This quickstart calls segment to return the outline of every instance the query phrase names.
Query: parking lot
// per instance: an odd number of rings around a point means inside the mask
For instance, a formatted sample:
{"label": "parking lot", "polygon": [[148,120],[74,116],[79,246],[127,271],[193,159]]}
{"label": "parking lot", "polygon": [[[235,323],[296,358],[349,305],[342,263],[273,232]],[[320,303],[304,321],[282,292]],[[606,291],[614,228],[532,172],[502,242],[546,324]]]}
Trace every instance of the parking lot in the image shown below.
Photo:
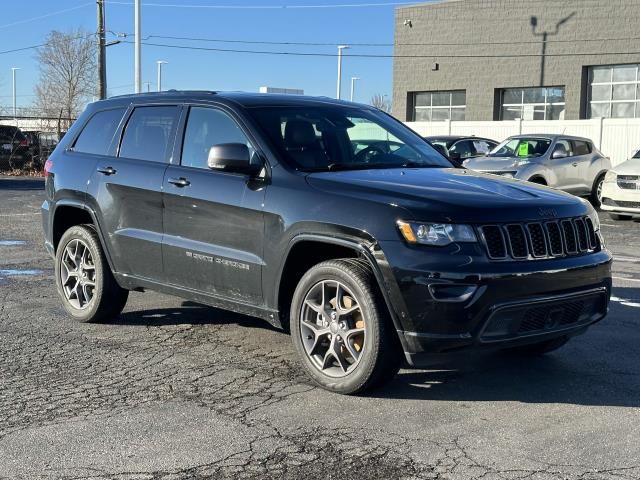
{"label": "parking lot", "polygon": [[402,371],[390,385],[361,397],[342,397],[312,386],[299,366],[289,337],[260,321],[154,293],[131,293],[124,315],[109,324],[78,324],[66,316],[54,288],[53,263],[43,248],[39,209],[44,194],[41,180],[0,178],[0,478],[182,479],[191,478],[348,478],[537,479],[640,479],[640,222],[615,222],[602,213],[602,229],[608,247],[615,254],[613,300],[608,318],[548,357],[526,360],[495,354],[469,357],[425,371]]}

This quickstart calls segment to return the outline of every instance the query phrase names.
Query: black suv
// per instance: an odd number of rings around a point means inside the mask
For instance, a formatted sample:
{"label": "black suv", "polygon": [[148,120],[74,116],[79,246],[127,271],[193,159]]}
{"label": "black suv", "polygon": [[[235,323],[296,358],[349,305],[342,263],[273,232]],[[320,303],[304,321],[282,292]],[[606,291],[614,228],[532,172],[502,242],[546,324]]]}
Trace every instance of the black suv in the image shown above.
{"label": "black suv", "polygon": [[55,279],[68,314],[81,321],[106,321],[120,313],[130,291],[157,290],[232,311],[257,316],[290,332],[306,372],[321,386],[340,393],[356,393],[392,377],[403,363],[413,367],[431,360],[434,354],[489,347],[538,354],[556,349],[606,315],[611,287],[611,256],[602,243],[597,215],[587,202],[553,189],[452,167],[449,162],[418,135],[387,114],[370,107],[322,98],[213,92],[170,92],[114,98],[91,104],[57,147],[46,163],[46,199],[42,208],[47,250],[55,257]]}

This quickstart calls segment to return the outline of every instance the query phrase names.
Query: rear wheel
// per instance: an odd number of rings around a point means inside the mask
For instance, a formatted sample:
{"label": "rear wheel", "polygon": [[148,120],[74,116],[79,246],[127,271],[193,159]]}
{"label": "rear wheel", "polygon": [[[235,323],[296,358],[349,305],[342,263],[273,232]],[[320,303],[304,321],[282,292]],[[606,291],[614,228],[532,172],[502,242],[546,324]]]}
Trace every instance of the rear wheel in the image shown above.
{"label": "rear wheel", "polygon": [[620,221],[627,221],[632,219],[632,216],[628,215],[624,215],[612,213],[609,213],[609,215],[613,220]]}
{"label": "rear wheel", "polygon": [[592,190],[590,197],[590,201],[594,207],[599,208],[602,203],[602,192],[605,174],[602,174],[598,176],[593,185]]}
{"label": "rear wheel", "polygon": [[293,297],[290,322],[293,341],[306,371],[316,383],[328,390],[343,394],[355,394],[390,380],[399,370],[401,358],[397,339],[386,309],[381,300],[377,284],[370,267],[366,262],[354,259],[343,259],[324,262],[311,268],[300,280]]}
{"label": "rear wheel", "polygon": [[103,253],[96,231],[92,227],[85,225],[78,225],[70,228],[64,233],[59,243],[56,255],[55,274],[58,293],[62,299],[66,311],[75,319],[82,322],[98,322],[108,320],[118,315],[125,306],[128,296],[128,291],[118,286]]}
{"label": "rear wheel", "polygon": [[510,354],[529,356],[534,356],[547,354],[560,348],[566,344],[570,339],[566,336],[556,338],[537,343],[515,347],[513,347],[503,350]]}

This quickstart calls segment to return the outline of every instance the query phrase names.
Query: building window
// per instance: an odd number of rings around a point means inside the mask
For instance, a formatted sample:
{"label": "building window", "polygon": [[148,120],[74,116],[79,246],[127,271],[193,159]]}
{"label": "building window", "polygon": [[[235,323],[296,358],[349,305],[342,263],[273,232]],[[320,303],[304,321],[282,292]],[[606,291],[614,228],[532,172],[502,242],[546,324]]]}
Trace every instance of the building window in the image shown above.
{"label": "building window", "polygon": [[589,118],[605,117],[610,118],[640,118],[640,91],[639,65],[614,65],[593,67],[589,68]]}
{"label": "building window", "polygon": [[466,100],[466,91],[462,90],[448,91],[418,92],[413,94],[413,103],[414,107],[413,116],[413,121],[433,121],[456,120],[465,120]]}
{"label": "building window", "polygon": [[523,120],[555,120],[564,119],[565,101],[565,86],[558,87],[549,87],[511,88],[501,90],[501,97],[500,120],[513,120],[519,118]]}

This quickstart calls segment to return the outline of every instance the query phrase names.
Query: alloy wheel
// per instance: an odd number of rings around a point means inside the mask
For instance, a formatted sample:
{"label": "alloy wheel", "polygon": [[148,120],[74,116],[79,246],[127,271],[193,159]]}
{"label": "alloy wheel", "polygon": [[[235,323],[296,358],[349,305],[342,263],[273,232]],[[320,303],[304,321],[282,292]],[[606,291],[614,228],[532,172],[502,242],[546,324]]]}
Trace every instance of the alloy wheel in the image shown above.
{"label": "alloy wheel", "polygon": [[73,239],[65,246],[61,261],[60,278],[63,292],[68,303],[77,309],[81,310],[86,308],[90,305],[94,298],[96,283],[96,271],[95,266],[91,252],[87,244],[83,240],[77,239]]}
{"label": "alloy wheel", "polygon": [[355,369],[362,357],[365,344],[365,320],[359,303],[351,291],[342,282],[331,280],[326,280],[317,283],[309,290],[304,300],[299,318],[302,343],[306,354],[316,368],[324,374],[333,377],[344,377]]}

